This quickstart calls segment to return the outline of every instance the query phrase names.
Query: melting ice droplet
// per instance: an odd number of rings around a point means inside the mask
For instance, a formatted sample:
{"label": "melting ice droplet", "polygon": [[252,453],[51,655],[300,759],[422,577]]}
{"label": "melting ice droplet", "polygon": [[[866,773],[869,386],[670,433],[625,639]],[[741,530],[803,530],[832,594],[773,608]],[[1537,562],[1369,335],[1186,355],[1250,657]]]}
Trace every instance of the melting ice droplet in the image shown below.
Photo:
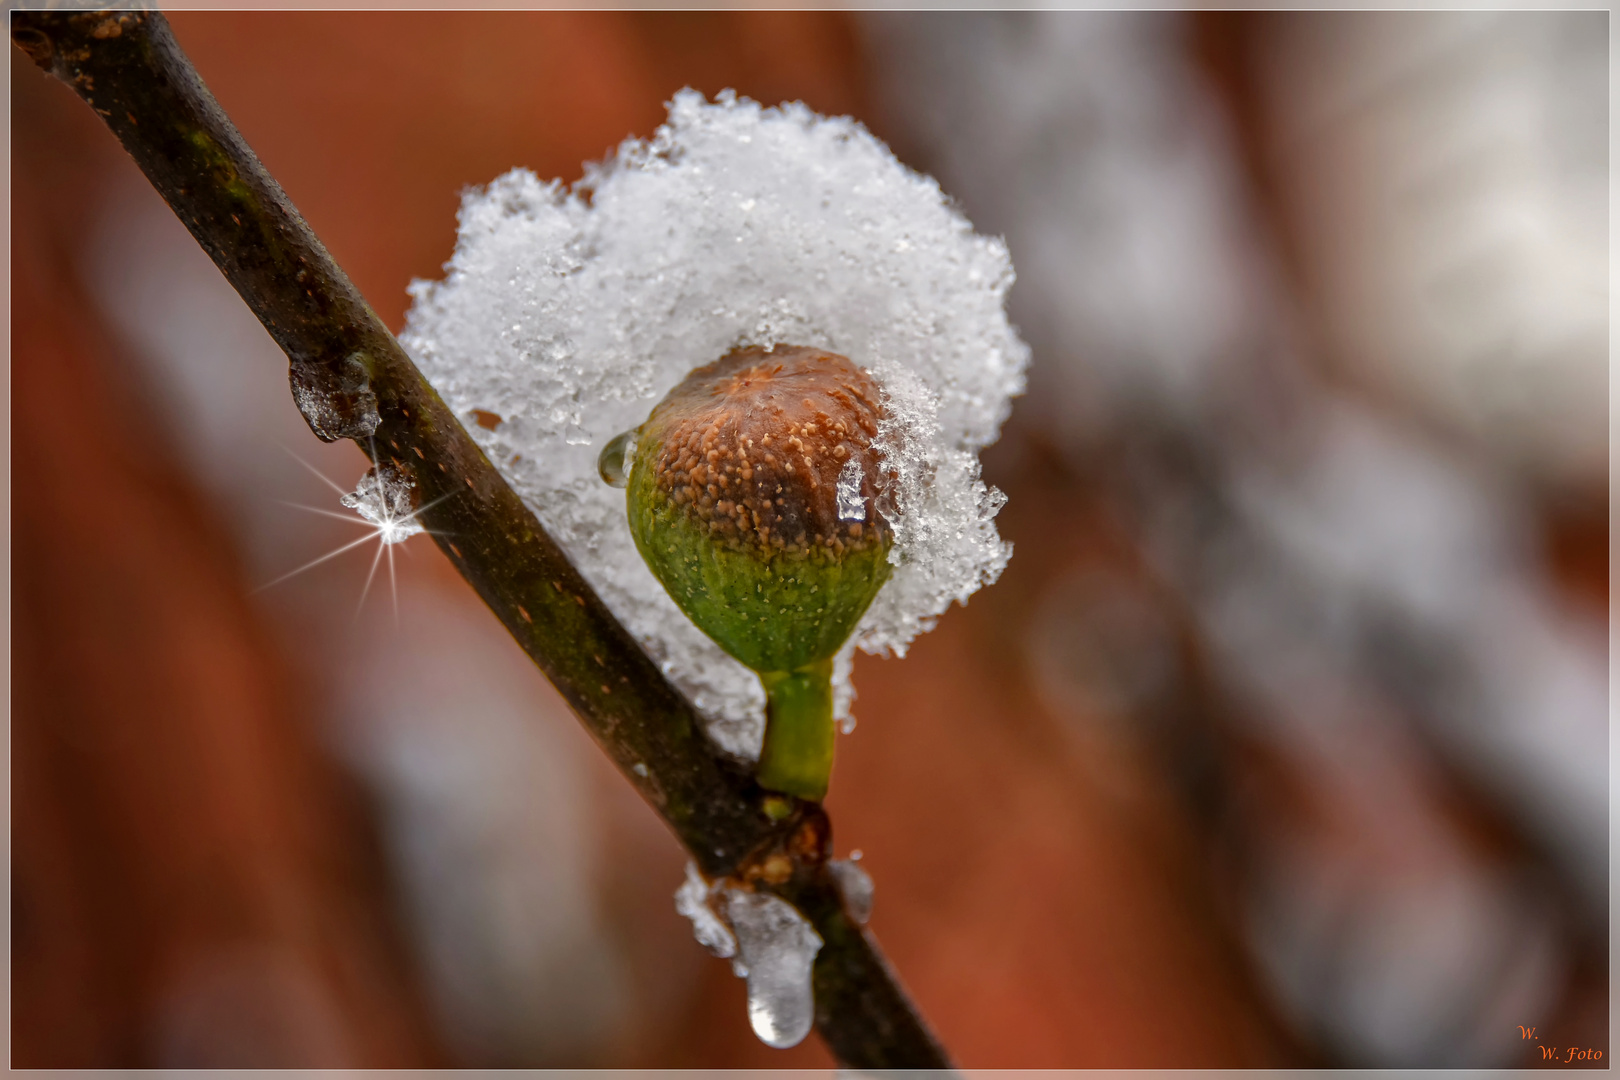
{"label": "melting ice droplet", "polygon": [[836,487],[837,494],[838,516],[840,521],[865,521],[867,516],[866,501],[861,492],[864,477],[862,468],[857,458],[851,457],[846,463],[839,475]]}
{"label": "melting ice droplet", "polygon": [[747,980],[749,1018],[756,1035],[770,1047],[782,1049],[797,1045],[809,1032],[815,1015],[811,976],[815,957],[824,943],[807,920],[791,905],[772,895],[707,882],[692,862],[687,863],[685,880],[674,896],[677,912],[691,920],[695,939],[716,957],[731,958],[734,973]]}
{"label": "melting ice droplet", "polygon": [[835,859],[828,862],[828,868],[844,900],[847,912],[858,924],[865,925],[869,920],[873,904],[874,884],[872,878],[858,863],[858,851],[848,860]]}
{"label": "melting ice droplet", "polygon": [[734,930],[747,976],[749,1018],[755,1034],[767,1045],[781,1049],[797,1045],[810,1031],[815,1014],[811,977],[813,962],[824,941],[792,905],[772,895],[729,889],[725,891],[726,914]]}
{"label": "melting ice droplet", "polygon": [[621,488],[626,486],[635,447],[635,430],[630,430],[617,435],[606,444],[598,458],[598,471],[603,481],[612,487]]}
{"label": "melting ice droplet", "polygon": [[304,361],[293,360],[290,370],[291,387],[295,402],[311,428],[322,440],[330,442],[345,438],[362,438],[373,435],[380,423],[376,396],[370,385],[369,358],[365,352],[357,350],[346,357],[334,373],[327,365]]}

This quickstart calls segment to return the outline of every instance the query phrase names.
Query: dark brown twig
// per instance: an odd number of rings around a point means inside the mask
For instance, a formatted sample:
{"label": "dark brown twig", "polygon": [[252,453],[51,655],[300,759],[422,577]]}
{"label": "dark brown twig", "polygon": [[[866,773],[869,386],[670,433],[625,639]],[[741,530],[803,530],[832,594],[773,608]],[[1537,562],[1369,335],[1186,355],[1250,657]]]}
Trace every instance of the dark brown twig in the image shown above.
{"label": "dark brown twig", "polygon": [[821,806],[765,793],[747,773],[717,756],[692,708],[630,637],[472,440],[327,252],[218,106],[156,11],[12,12],[12,38],[38,65],[70,86],[106,123],[288,356],[293,395],[314,433],[325,441],[352,438],[378,463],[389,463],[414,482],[423,519],[441,548],[561,693],[626,777],[666,820],[707,876],[731,878],[778,893],[802,910],[825,941],[814,968],[817,1028],[843,1064],[864,1069],[948,1067],[947,1059],[885,964],[872,938],[849,918],[826,866],[831,829]]}

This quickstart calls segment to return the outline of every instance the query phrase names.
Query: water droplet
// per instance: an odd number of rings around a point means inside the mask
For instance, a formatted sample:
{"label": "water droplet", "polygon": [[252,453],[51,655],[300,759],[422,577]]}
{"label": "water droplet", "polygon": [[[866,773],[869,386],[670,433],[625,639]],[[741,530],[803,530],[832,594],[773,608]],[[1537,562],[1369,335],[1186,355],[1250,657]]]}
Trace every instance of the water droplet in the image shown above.
{"label": "water droplet", "polygon": [[848,860],[830,859],[827,866],[845,902],[846,911],[856,922],[865,925],[869,920],[873,902],[874,884],[871,877],[858,863],[860,853],[855,851]]}
{"label": "water droplet", "polygon": [[314,433],[326,443],[346,438],[363,438],[373,435],[380,423],[377,399],[370,386],[368,359],[365,353],[358,351],[349,355],[335,370],[324,364],[295,360],[290,366],[290,383],[295,402]]}
{"label": "water droplet", "polygon": [[815,1016],[811,976],[814,958],[824,942],[798,910],[775,896],[732,889],[726,890],[726,912],[736,936],[741,964],[746,970],[749,1018],[756,1035],[766,1044],[779,1049],[796,1045],[809,1033]]}
{"label": "water droplet", "polygon": [[606,444],[598,458],[598,470],[603,481],[612,487],[622,488],[626,485],[634,455],[636,431],[631,429],[616,436]]}

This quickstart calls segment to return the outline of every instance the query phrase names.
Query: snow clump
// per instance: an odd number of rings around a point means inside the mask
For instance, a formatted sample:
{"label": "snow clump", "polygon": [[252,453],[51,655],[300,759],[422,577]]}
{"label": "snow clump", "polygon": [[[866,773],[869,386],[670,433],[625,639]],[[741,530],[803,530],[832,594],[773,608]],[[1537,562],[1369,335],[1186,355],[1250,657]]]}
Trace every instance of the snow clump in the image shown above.
{"label": "snow clump", "polygon": [[711,905],[713,889],[690,860],[686,865],[686,878],[675,894],[676,912],[692,921],[695,940],[714,956],[721,958],[731,958],[737,956],[737,941],[731,930],[716,914]]}
{"label": "snow clump", "polygon": [[667,120],[650,141],[630,140],[571,187],[517,169],[464,196],[455,253],[441,282],[414,281],[403,343],[458,417],[623,624],[707,718],[709,734],[722,749],[742,759],[758,758],[765,698],[758,678],[702,634],[672,602],[637,553],[628,528],[624,491],[602,482],[596,458],[607,441],[645,421],[653,405],[692,370],[744,345],[803,344],[843,354],[870,371],[883,390],[887,415],[876,444],[894,480],[876,507],[894,525],[893,573],[836,661],[836,715],[848,717],[852,649],[900,654],[946,610],[998,576],[1011,553],[992,522],[1005,497],[981,481],[977,452],[995,439],[1023,382],[1029,351],[1005,317],[1004,300],[1014,274],[1003,242],[977,235],[931,179],[910,171],[856,121],[817,116],[799,103],[769,109],[727,93],[712,104],[690,89],[675,95]]}

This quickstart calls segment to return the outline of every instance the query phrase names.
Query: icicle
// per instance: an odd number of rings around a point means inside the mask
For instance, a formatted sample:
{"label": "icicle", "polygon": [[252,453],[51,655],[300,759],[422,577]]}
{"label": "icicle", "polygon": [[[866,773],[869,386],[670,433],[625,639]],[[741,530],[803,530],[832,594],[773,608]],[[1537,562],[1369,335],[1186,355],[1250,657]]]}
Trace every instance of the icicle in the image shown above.
{"label": "icicle", "polygon": [[807,921],[791,904],[769,894],[727,889],[724,895],[726,914],[735,932],[748,984],[748,1011],[753,1030],[762,1041],[775,1049],[797,1045],[810,1031],[815,1016],[811,976],[814,959],[824,942]]}

